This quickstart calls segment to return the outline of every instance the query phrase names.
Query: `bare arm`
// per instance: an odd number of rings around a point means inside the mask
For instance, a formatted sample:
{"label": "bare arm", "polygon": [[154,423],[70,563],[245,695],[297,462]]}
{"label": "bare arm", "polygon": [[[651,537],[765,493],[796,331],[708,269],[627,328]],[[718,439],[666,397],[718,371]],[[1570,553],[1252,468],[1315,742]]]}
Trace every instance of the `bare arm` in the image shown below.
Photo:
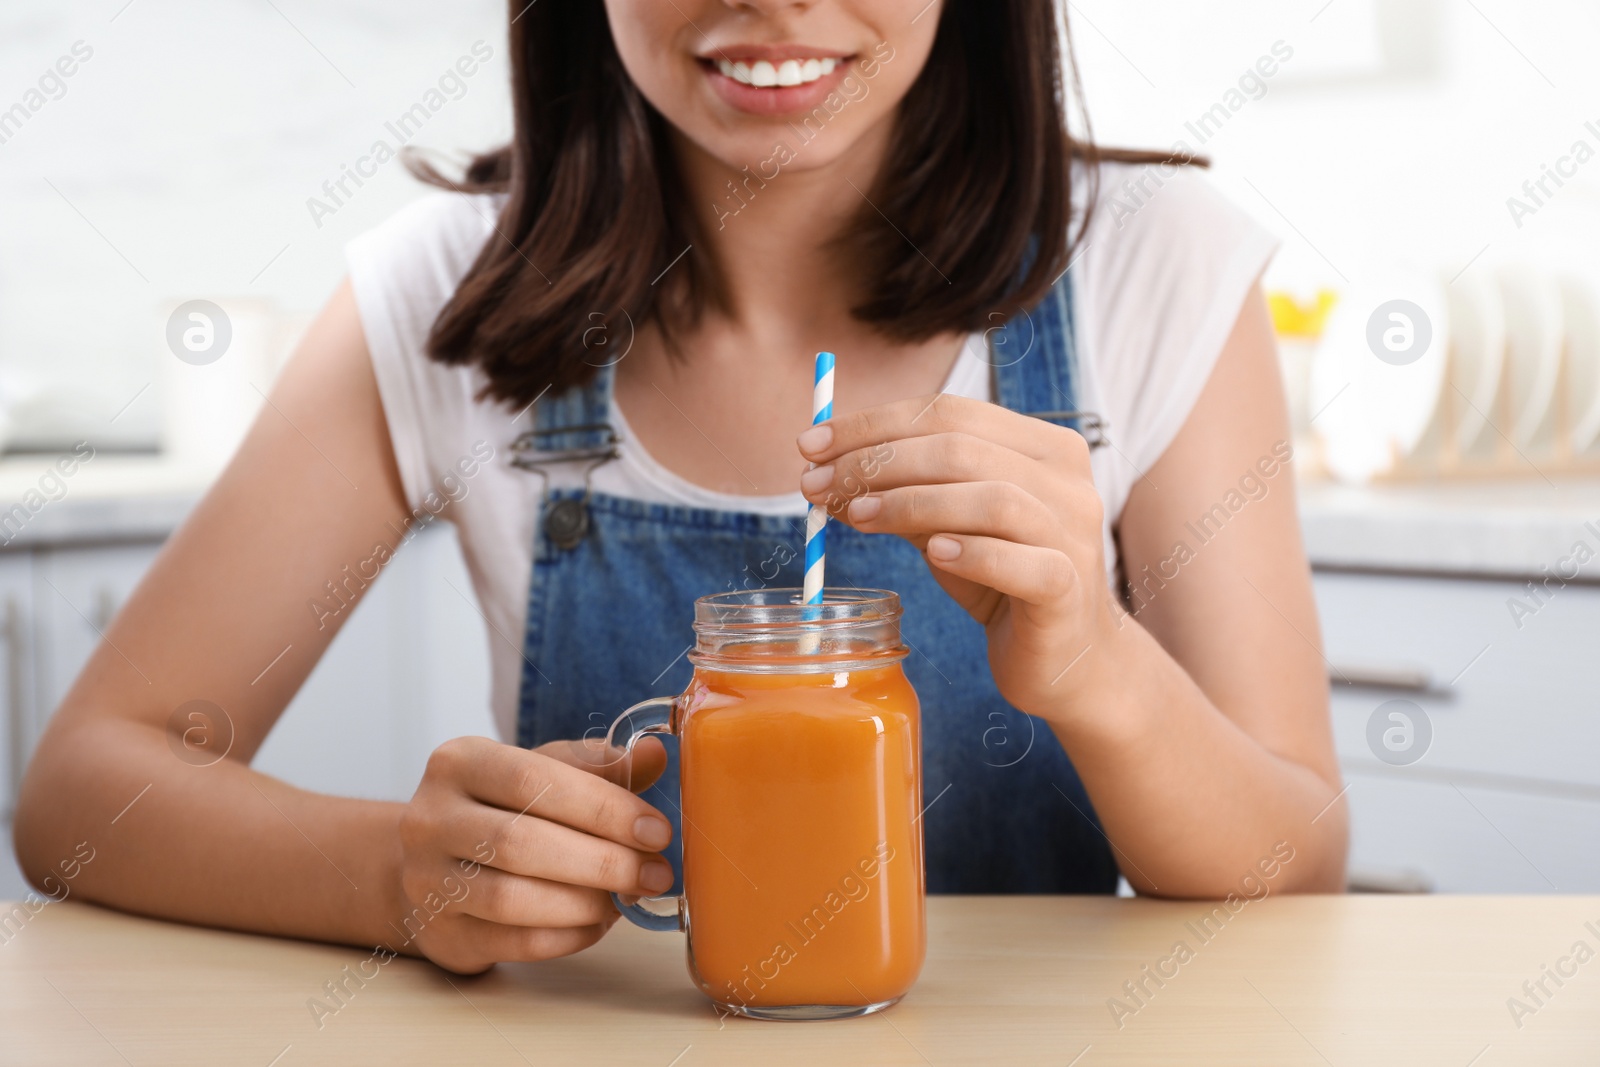
{"label": "bare arm", "polygon": [[[73,893],[132,911],[204,924],[422,952],[460,970],[480,969],[495,961],[571,952],[597,939],[615,916],[603,889],[639,893],[641,873],[665,838],[639,839],[632,821],[654,813],[628,791],[575,768],[568,753],[536,754],[482,740],[453,743],[438,752],[410,805],[310,794],[252,770],[248,764],[349,613],[325,620],[308,606],[347,567],[397,545],[407,512],[373,372],[351,291],[345,284],[317,320],[225,473],[161,553],[54,716],[27,773],[16,820],[16,848],[24,869],[37,884],[85,840],[96,853],[72,884]],[[234,735],[227,757],[209,766],[174,754],[173,710],[199,699],[223,708]],[[430,891],[452,900],[451,919],[404,946],[396,929]],[[522,807],[547,785],[552,789],[527,819],[490,818]],[[447,876],[477,896],[444,886]]]}
{"label": "bare arm", "polygon": [[[1001,693],[1015,706],[1050,722],[1082,777],[1127,879],[1143,892],[1174,896],[1223,896],[1270,868],[1273,889],[1338,890],[1342,882],[1347,830],[1327,713],[1327,684],[1286,454],[1289,434],[1266,305],[1257,293],[1247,302],[1200,399],[1170,448],[1132,491],[1120,524],[1125,569],[1142,592],[1130,617],[1105,586],[1100,503],[1081,436],[993,405],[957,398],[919,398],[837,418],[801,436],[802,453],[820,466],[802,479],[807,495],[865,531],[901,534],[922,549],[936,579],[987,629],[990,664]],[[1216,503],[1224,507],[1217,531],[1202,544],[1191,529]],[[1269,479],[1256,464],[1264,459],[1276,468]]]}
{"label": "bare arm", "polygon": [[1125,876],[1143,892],[1185,896],[1233,892],[1281,840],[1295,851],[1271,883],[1272,890],[1341,891],[1347,846],[1347,820],[1329,723],[1327,678],[1309,572],[1301,541],[1289,455],[1290,434],[1268,313],[1258,295],[1246,303],[1205,389],[1175,441],[1132,490],[1119,530],[1133,612],[1109,648],[1096,701],[1098,722],[1060,731],[1112,840],[1121,848]]}

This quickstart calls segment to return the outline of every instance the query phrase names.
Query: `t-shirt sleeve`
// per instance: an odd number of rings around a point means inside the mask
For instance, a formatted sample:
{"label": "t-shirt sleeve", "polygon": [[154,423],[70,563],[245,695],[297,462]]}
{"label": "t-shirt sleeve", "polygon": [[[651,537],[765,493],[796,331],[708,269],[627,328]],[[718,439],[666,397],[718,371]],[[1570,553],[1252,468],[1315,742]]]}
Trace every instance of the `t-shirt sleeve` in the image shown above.
{"label": "t-shirt sleeve", "polygon": [[1215,190],[1201,171],[1185,168],[1161,177],[1158,169],[1118,165],[1103,172],[1099,202],[1083,251],[1088,303],[1083,342],[1092,354],[1110,439],[1125,460],[1142,473],[1164,454],[1189,416],[1245,303],[1278,245],[1276,237]]}
{"label": "t-shirt sleeve", "polygon": [[490,197],[438,192],[419,198],[377,227],[353,239],[345,248],[350,277],[408,506],[418,508],[462,452],[479,380],[474,368],[450,366],[431,359],[423,349],[434,321],[475,259],[492,228],[497,207]]}

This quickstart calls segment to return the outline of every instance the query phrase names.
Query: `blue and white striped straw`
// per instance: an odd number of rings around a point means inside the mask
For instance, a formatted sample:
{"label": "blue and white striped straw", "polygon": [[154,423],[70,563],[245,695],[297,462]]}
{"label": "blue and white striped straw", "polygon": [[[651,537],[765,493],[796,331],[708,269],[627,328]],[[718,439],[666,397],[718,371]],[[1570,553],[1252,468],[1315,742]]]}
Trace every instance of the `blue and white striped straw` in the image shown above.
{"label": "blue and white striped straw", "polygon": [[[828,513],[826,506],[815,504],[808,510],[805,545],[805,568],[803,592],[805,604],[821,604],[823,600],[825,565],[825,538]],[[835,358],[832,352],[820,352],[816,355],[813,401],[813,426],[832,418],[832,408]]]}

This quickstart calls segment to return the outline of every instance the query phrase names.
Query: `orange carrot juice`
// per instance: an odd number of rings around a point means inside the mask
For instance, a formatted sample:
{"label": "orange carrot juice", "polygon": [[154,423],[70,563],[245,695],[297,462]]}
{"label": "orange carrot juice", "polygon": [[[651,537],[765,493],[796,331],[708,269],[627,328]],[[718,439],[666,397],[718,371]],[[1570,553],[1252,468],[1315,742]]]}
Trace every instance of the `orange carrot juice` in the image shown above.
{"label": "orange carrot juice", "polygon": [[703,993],[730,1007],[755,1010],[801,1005],[880,1005],[899,999],[913,983],[923,963],[925,943],[923,854],[920,829],[919,704],[898,662],[861,670],[807,673],[749,673],[699,668],[686,696],[680,729],[684,872],[691,970]]}

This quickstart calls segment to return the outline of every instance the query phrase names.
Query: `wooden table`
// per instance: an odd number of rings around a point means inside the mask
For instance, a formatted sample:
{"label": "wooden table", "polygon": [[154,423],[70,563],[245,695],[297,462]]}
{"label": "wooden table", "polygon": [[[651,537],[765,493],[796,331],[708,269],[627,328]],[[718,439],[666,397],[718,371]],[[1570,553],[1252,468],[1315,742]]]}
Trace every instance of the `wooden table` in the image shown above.
{"label": "wooden table", "polygon": [[[540,965],[508,965],[475,979],[451,976],[421,961],[393,960],[319,1027],[307,1002],[369,952],[192,928],[130,917],[72,902],[49,905],[20,928],[0,933],[0,1064],[233,1065],[287,1067],[304,1064],[636,1065],[640,1067],[795,1064],[849,1065],[1044,1064],[1090,1067],[1105,1064],[1437,1065],[1600,1064],[1600,958],[1560,963],[1580,940],[1600,951],[1600,897],[1275,897],[1249,904],[1206,940],[1196,933],[1209,905],[1102,898],[932,898],[928,963],[918,984],[901,1004],[882,1015],[827,1023],[777,1023],[720,1018],[688,982],[681,934],[652,934],[621,924],[598,946],[576,957]],[[1522,989],[1548,966],[1577,972],[1537,1005]],[[1173,975],[1137,1002],[1123,988],[1148,966]],[[1187,962],[1160,963],[1180,940],[1191,950]],[[1514,996],[1534,1010],[1514,1020],[1507,1001]],[[1108,1002],[1116,996],[1127,1009],[1115,1020]]]}

